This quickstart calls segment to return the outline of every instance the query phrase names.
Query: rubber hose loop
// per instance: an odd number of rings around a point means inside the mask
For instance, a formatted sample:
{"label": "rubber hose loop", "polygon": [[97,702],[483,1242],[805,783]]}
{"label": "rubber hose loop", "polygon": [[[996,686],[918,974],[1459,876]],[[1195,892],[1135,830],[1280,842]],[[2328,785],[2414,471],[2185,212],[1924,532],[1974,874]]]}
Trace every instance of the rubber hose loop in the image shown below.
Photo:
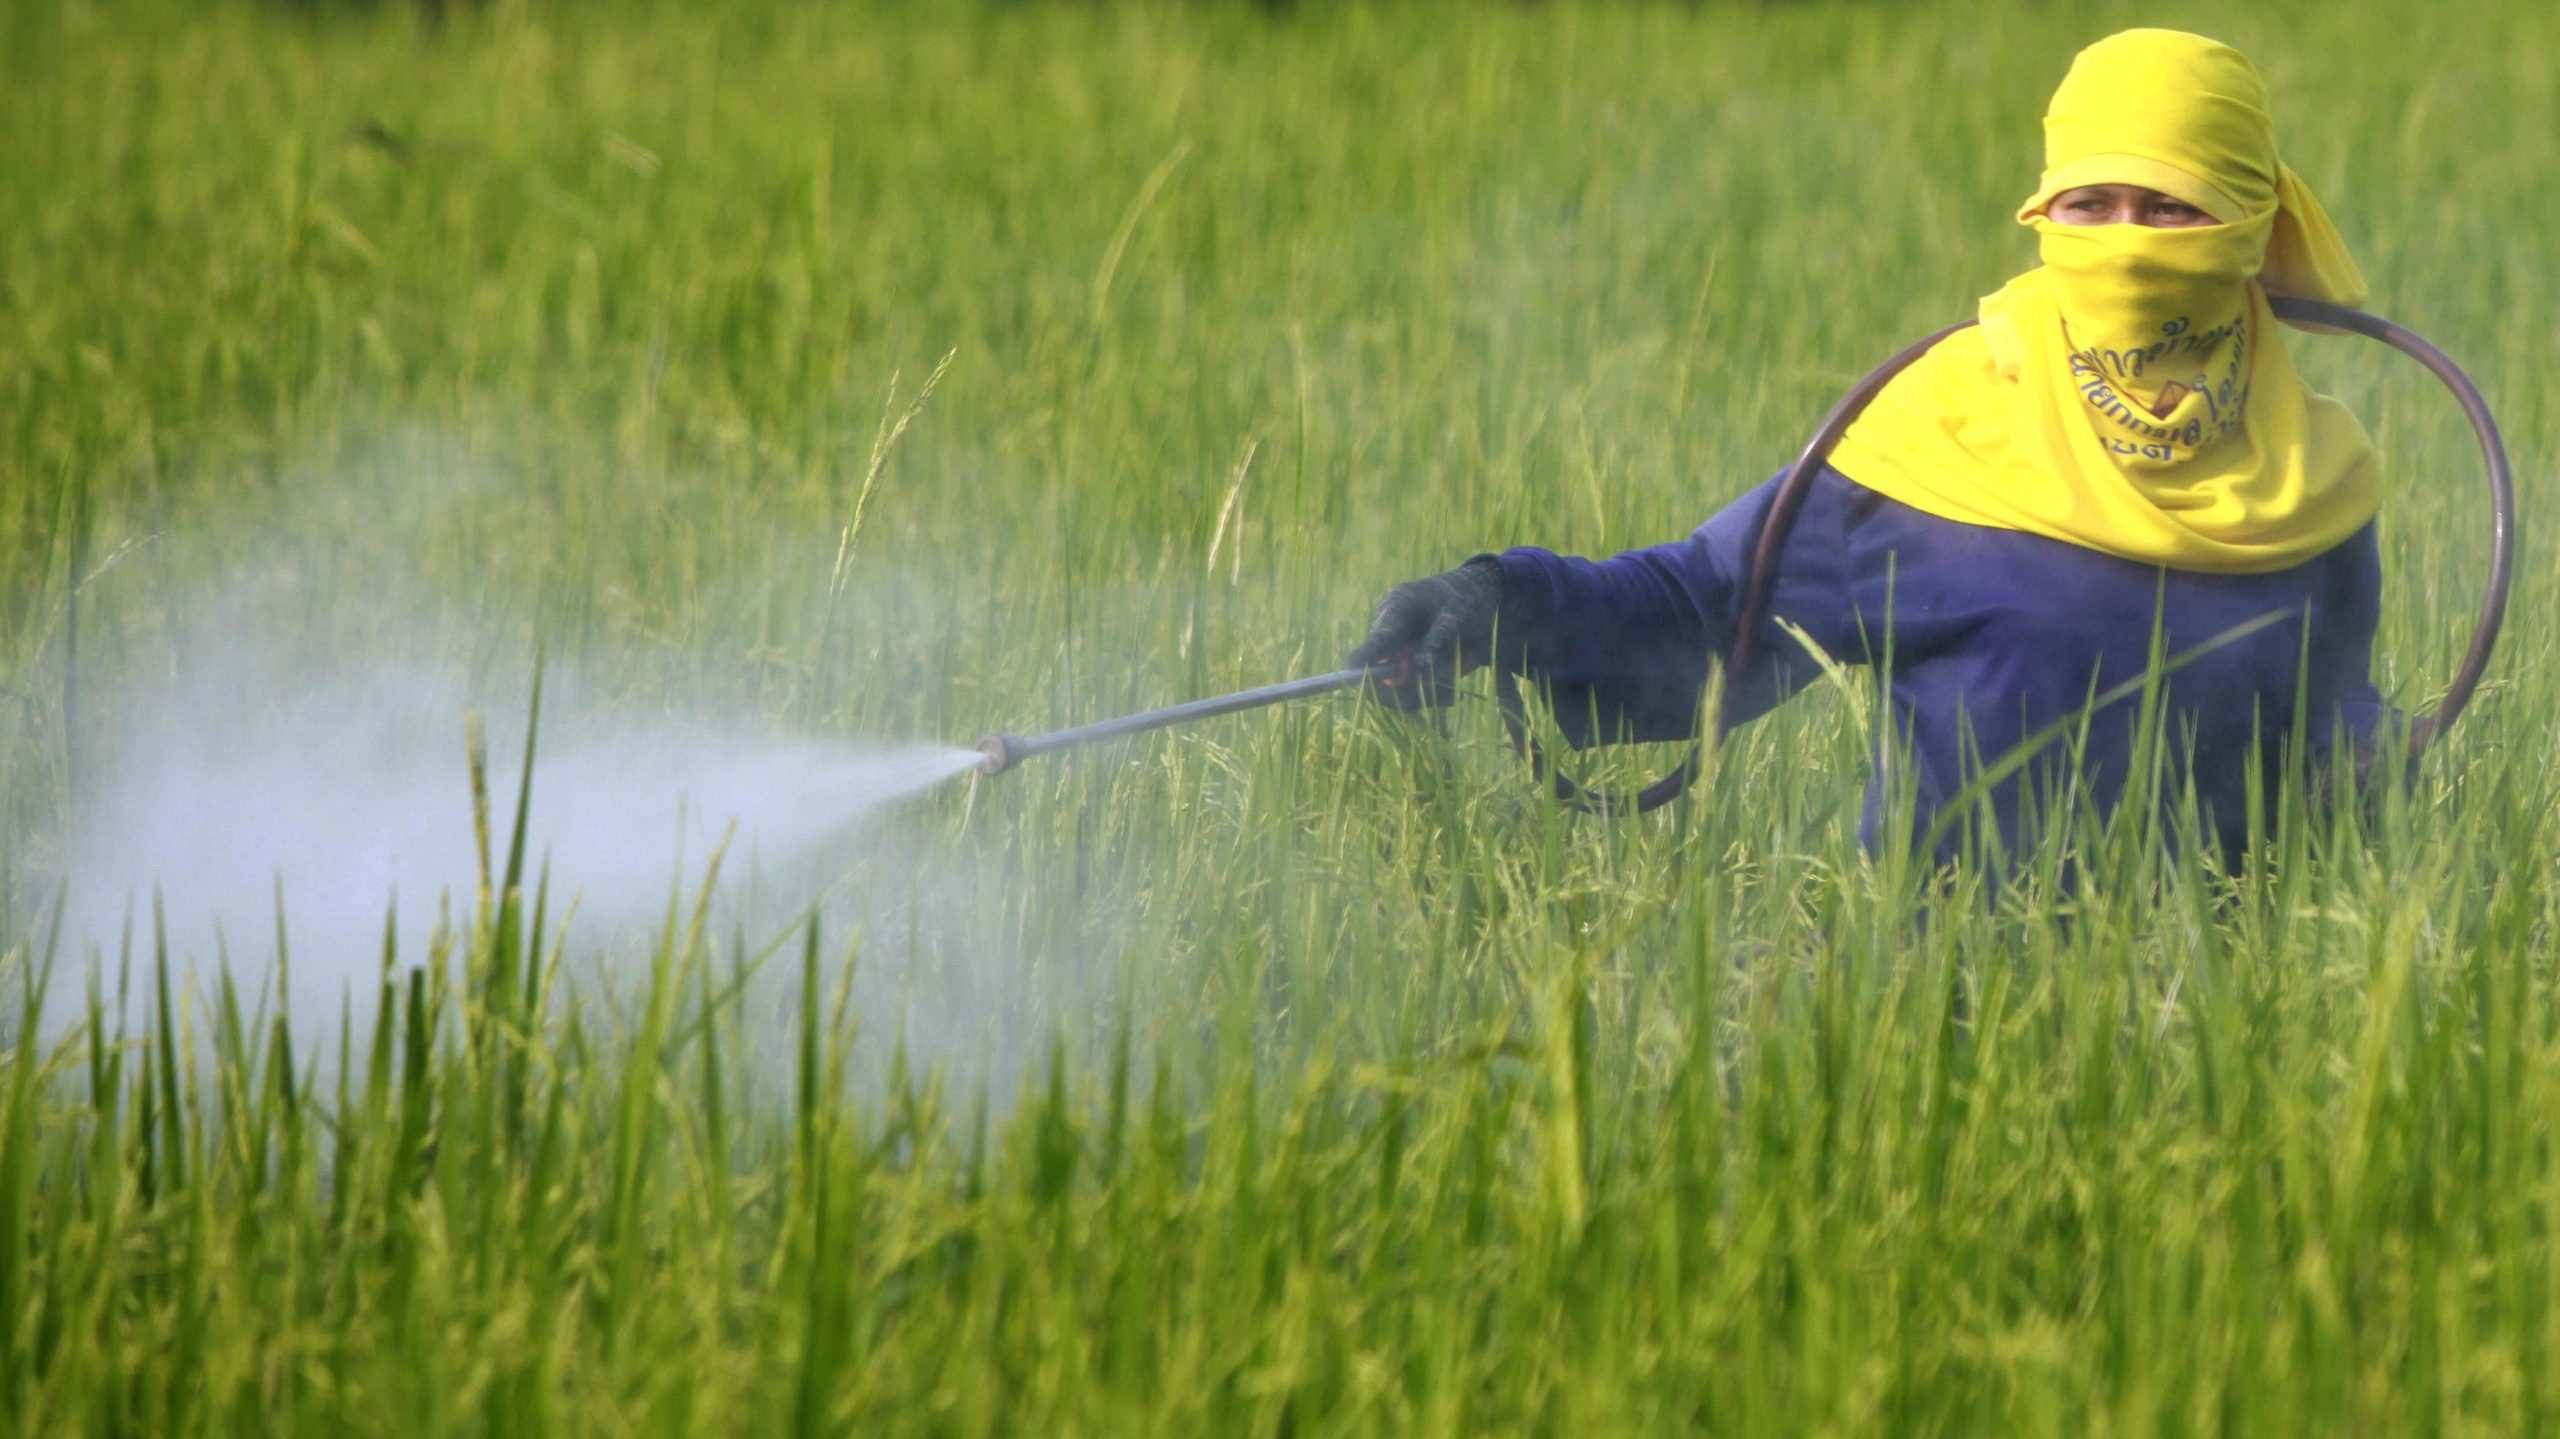
{"label": "rubber hose loop", "polygon": [[[2405,327],[2361,310],[2293,297],[2270,297],[2271,310],[2279,319],[2357,333],[2383,342],[2415,359],[2452,392],[2472,425],[2486,466],[2492,509],[2492,564],[2474,633],[2454,680],[2433,712],[2411,724],[2411,762],[2449,730],[2467,706],[2485,672],[2503,625],[2511,583],[2516,528],[2512,473],[2501,433],[2484,399],[2467,375],[2443,351]],[[1728,678],[1745,674],[1759,653],[1758,634],[1770,615],[1779,561],[1812,483],[1841,437],[1889,382],[1943,340],[1975,324],[1967,321],[1947,327],[1899,351],[1853,387],[1831,410],[1777,485],[1756,536],[1737,629],[1722,671]],[[1729,690],[1711,724],[1674,769],[1630,796],[1585,789],[1555,767],[1531,731],[1515,673],[1496,667],[1496,696],[1511,744],[1563,804],[1598,815],[1650,812],[1685,792],[1701,769],[1705,746],[1718,742],[1728,726],[1733,700]]]}

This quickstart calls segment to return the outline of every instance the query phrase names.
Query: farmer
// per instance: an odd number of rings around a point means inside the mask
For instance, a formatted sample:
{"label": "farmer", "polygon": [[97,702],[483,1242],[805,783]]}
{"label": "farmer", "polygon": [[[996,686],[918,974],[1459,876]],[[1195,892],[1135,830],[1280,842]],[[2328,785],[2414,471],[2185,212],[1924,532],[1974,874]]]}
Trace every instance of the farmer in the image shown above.
{"label": "farmer", "polygon": [[[2316,763],[2333,746],[2365,744],[2386,712],[2368,675],[2381,580],[2374,531],[2381,479],[2374,447],[2354,415],[2300,380],[2267,302],[2271,293],[2357,306],[2364,281],[2311,191],[2277,157],[2262,79],[2235,49],[2191,34],[2145,28],[2111,36],[2079,53],[2047,109],[2045,173],[2016,218],[2037,233],[2042,263],[1980,302],[1980,325],[1947,338],[1885,388],[1817,475],[1778,565],[1772,611],[1836,660],[1887,666],[1888,712],[1909,752],[1919,834],[1953,803],[1960,821],[1987,813],[2009,846],[2052,798],[2075,746],[2081,795],[2111,809],[2133,757],[2141,680],[2156,655],[2191,656],[2158,683],[2176,781],[2190,776],[2213,842],[2232,855],[2246,836],[2253,760],[2272,783],[2298,725]],[[1692,737],[1711,665],[1731,648],[1753,543],[1776,482],[1745,495],[1685,540],[1593,561],[1519,547],[1389,591],[1352,663],[1400,665],[1373,693],[1401,708],[1446,701],[1449,675],[1489,661],[1536,680],[1572,743]],[[1730,719],[1753,719],[1819,673],[1804,647],[1773,623],[1748,673],[1726,677]],[[1987,766],[2060,721],[2069,735],[1974,795],[1962,794]],[[1872,849],[1883,817],[1879,779],[1869,785],[1861,839]],[[1944,827],[1940,858],[1960,853],[1968,823]]]}

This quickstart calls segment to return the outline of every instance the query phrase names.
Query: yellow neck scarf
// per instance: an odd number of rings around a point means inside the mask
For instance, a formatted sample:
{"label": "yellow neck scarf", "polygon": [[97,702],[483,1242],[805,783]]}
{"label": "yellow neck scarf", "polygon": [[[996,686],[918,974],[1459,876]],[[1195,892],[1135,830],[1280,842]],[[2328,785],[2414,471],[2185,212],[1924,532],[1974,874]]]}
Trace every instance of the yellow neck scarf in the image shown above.
{"label": "yellow neck scarf", "polygon": [[[2364,282],[2315,197],[2276,157],[2263,86],[2247,59],[2225,45],[2177,31],[2133,30],[2107,38],[2078,55],[2046,115],[2047,170],[2017,218],[2038,231],[2041,264],[1980,302],[1980,326],[1949,338],[1889,385],[1833,452],[1835,467],[1864,486],[1928,512],[1961,522],[2039,534],[2148,563],[2202,571],[2266,572],[2306,561],[2360,529],[2378,509],[2381,473],[2371,442],[2351,412],[2306,388],[2291,364],[2265,298],[2270,292],[2358,305]],[[2185,228],[2056,224],[2043,212],[2058,193],[2100,182],[2146,186],[2201,209],[2219,223]]]}

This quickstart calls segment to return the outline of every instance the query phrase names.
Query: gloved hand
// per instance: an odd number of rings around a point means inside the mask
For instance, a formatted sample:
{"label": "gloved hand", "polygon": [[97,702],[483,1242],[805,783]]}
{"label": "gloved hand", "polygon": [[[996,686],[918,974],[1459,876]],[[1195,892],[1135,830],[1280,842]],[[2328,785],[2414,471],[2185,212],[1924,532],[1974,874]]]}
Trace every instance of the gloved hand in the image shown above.
{"label": "gloved hand", "polygon": [[1370,688],[1370,693],[1392,707],[1404,711],[1451,702],[1455,676],[1490,660],[1502,586],[1500,565],[1492,558],[1478,558],[1450,571],[1395,586],[1377,605],[1369,635],[1346,659],[1347,666],[1396,665],[1396,669]]}

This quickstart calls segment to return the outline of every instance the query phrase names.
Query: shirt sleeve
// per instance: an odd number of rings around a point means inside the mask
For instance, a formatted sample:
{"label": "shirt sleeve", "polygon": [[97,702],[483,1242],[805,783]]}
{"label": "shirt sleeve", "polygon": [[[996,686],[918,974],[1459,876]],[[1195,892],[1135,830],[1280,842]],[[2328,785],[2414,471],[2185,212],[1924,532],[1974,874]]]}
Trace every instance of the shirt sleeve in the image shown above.
{"label": "shirt sleeve", "polygon": [[[2327,698],[2352,743],[2364,743],[2386,724],[2399,725],[2408,719],[2385,700],[2371,677],[2372,653],[2379,627],[2382,575],[2376,524],[2370,522],[2325,557],[2330,581],[2313,605],[2308,654],[2313,701]],[[2315,724],[2327,721],[2328,715],[2314,714]]]}
{"label": "shirt sleeve", "polygon": [[[1707,679],[1732,648],[1755,543],[1777,486],[1773,479],[1734,502],[1685,539],[1592,561],[1523,546],[1497,555],[1504,576],[1498,643],[1502,659],[1541,684],[1569,743],[1676,740],[1697,735]],[[1771,613],[1802,629],[1836,661],[1864,664],[1867,656],[1846,581],[1852,483],[1826,468],[1815,477],[1780,560]],[[1819,667],[1799,641],[1774,622],[1764,624],[1749,673],[1728,680],[1728,723],[1756,718],[1820,674]]]}

